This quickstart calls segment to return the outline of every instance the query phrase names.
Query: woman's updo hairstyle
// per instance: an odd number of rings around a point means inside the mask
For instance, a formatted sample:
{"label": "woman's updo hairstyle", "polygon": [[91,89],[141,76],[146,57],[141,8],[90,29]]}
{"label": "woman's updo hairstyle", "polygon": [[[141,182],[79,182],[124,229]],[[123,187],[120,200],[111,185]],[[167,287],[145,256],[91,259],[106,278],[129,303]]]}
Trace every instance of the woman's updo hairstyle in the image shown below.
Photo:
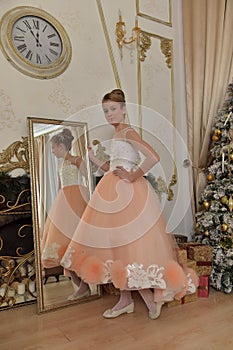
{"label": "woman's updo hairstyle", "polygon": [[61,132],[55,135],[51,138],[51,142],[53,142],[57,144],[57,145],[62,144],[64,144],[67,150],[70,151],[70,150],[72,146],[72,142],[74,138],[71,132],[68,128],[64,128]]}
{"label": "woman's updo hairstyle", "polygon": [[121,103],[121,106],[124,106],[125,104],[125,97],[124,92],[120,89],[115,89],[110,92],[104,95],[104,97],[102,99],[102,103],[103,103],[110,100],[110,101],[117,102]]}

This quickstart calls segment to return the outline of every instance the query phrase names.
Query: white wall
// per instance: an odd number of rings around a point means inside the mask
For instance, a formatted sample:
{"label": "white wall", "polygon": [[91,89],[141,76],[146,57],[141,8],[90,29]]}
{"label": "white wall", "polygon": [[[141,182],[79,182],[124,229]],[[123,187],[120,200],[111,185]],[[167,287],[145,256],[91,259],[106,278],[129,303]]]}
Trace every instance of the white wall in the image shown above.
{"label": "white wall", "polygon": [[[0,90],[0,149],[4,149],[15,140],[27,135],[27,116],[34,116],[58,119],[69,119],[87,121],[90,129],[91,140],[95,138],[104,139],[107,135],[111,136],[111,129],[107,126],[102,129],[97,126],[106,124],[99,104],[104,93],[116,87],[118,74],[120,84],[124,91],[130,104],[128,109],[130,121],[133,125],[141,125],[137,107],[139,88],[137,58],[134,44],[123,49],[123,60],[121,60],[115,37],[115,25],[118,19],[118,11],[120,7],[126,25],[127,37],[131,36],[131,29],[134,25],[136,10],[136,0],[101,0],[98,4],[102,6],[104,18],[100,16],[97,0],[31,0],[26,1],[0,0],[0,17],[12,7],[26,5],[42,8],[57,18],[65,28],[71,40],[73,52],[71,62],[67,70],[61,75],[52,79],[46,80],[35,79],[23,74],[13,67],[0,51],[0,67],[1,71]],[[149,140],[161,155],[161,165],[152,171],[156,176],[161,173],[168,185],[173,174],[175,160],[178,173],[178,182],[173,188],[175,196],[172,201],[168,201],[164,198],[165,213],[169,222],[169,228],[173,231],[189,234],[192,226],[192,217],[190,207],[190,182],[189,169],[183,167],[183,160],[189,157],[186,149],[187,139],[187,129],[185,97],[181,0],[172,0],[172,26],[168,26],[158,22],[139,16],[139,25],[143,30],[152,34],[152,47],[148,50],[146,59],[141,65],[143,115],[142,120],[143,137]],[[168,18],[169,0],[139,0],[139,10],[158,18]],[[166,66],[166,59],[160,48],[160,36],[173,40],[174,66],[174,80],[171,81],[172,74],[170,69]],[[106,40],[108,39],[112,52],[112,58]],[[107,36],[104,30],[106,24]],[[175,127],[175,132],[171,126]]]}

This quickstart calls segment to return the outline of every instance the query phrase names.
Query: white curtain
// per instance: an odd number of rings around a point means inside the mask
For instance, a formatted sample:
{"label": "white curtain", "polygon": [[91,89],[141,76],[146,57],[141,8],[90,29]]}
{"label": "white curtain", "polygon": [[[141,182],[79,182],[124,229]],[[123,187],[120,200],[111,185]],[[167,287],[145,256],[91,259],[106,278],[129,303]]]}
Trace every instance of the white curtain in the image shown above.
{"label": "white curtain", "polygon": [[183,19],[184,41],[187,104],[188,126],[188,143],[189,151],[193,165],[194,192],[193,207],[194,212],[198,210],[198,201],[200,194],[204,187],[205,181],[203,170],[207,165],[213,122],[218,110],[222,106],[228,84],[232,82],[233,72],[233,0],[183,0]]}
{"label": "white curtain", "polygon": [[50,141],[51,136],[48,134],[42,135],[35,138],[35,146],[37,158],[37,167],[38,171],[37,178],[38,180],[36,186],[37,186],[38,206],[40,232],[43,232],[44,223],[46,219],[49,210],[53,202],[56,197],[58,189],[58,176],[57,172],[58,162],[56,158],[52,155]]}

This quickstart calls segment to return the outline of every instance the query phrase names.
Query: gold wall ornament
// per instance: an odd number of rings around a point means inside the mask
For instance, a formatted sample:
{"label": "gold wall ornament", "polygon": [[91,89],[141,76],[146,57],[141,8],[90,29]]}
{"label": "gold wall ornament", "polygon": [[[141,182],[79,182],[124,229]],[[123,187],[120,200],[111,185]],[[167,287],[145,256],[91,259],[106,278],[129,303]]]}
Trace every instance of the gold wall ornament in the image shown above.
{"label": "gold wall ornament", "polygon": [[[96,150],[95,154],[96,158],[104,162],[109,162],[110,160],[110,156],[104,151],[106,151],[106,147],[103,146],[99,140],[96,139],[92,141],[93,146],[97,147],[96,148]],[[93,173],[98,172],[96,171],[100,170],[98,166],[95,164],[91,162],[91,168]]]}
{"label": "gold wall ornament", "polygon": [[172,61],[173,49],[173,45],[172,40],[165,38],[161,38],[160,40],[160,44],[161,50],[164,55],[166,58],[166,63],[168,68],[171,68],[172,66]]}
{"label": "gold wall ornament", "polygon": [[157,179],[157,191],[156,191],[161,202],[162,198],[162,194],[165,193],[167,194],[168,192],[167,188],[166,183],[162,178],[160,175]]}
{"label": "gold wall ornament", "polygon": [[29,163],[28,142],[28,137],[22,137],[22,141],[16,141],[14,142],[0,153],[0,171],[3,172],[7,173],[19,168],[23,169],[26,173],[29,173]]}
{"label": "gold wall ornament", "polygon": [[149,181],[153,188],[157,195],[161,203],[163,193],[164,194],[167,194],[167,187],[166,183],[160,175],[157,179],[152,173],[149,172],[146,176],[147,180]]}
{"label": "gold wall ornament", "polygon": [[146,53],[148,49],[149,50],[151,46],[151,40],[150,36],[142,31],[141,31],[139,35],[139,57],[140,61],[144,61],[146,57]]}
{"label": "gold wall ornament", "polygon": [[167,197],[168,201],[169,201],[173,200],[174,196],[174,193],[171,188],[173,186],[177,183],[177,176],[176,171],[172,176],[172,178],[168,186],[167,193]]}
{"label": "gold wall ornament", "polygon": [[144,61],[146,57],[146,51],[150,48],[151,44],[151,40],[150,36],[143,32],[139,26],[138,25],[138,18],[136,15],[135,20],[135,25],[133,29],[132,30],[132,34],[128,39],[126,36],[126,27],[125,23],[122,19],[122,15],[120,9],[119,12],[119,20],[116,24],[115,32],[116,36],[116,41],[118,45],[119,50],[121,59],[123,58],[123,47],[127,45],[129,45],[135,42],[137,46],[137,49],[139,53],[139,57],[140,61]]}

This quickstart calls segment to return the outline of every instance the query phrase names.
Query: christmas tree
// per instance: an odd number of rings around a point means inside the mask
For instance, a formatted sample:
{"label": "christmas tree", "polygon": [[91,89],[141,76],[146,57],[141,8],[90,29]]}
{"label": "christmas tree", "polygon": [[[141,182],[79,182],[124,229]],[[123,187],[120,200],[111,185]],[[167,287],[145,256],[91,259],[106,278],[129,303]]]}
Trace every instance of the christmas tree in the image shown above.
{"label": "christmas tree", "polygon": [[209,164],[205,170],[206,178],[206,185],[200,197],[199,202],[202,209],[196,213],[195,241],[212,246],[213,248],[213,267],[210,279],[210,285],[216,289],[228,293],[233,292],[233,84],[229,84],[225,100],[222,109],[218,111],[213,124],[212,143],[210,150],[211,155]]}

